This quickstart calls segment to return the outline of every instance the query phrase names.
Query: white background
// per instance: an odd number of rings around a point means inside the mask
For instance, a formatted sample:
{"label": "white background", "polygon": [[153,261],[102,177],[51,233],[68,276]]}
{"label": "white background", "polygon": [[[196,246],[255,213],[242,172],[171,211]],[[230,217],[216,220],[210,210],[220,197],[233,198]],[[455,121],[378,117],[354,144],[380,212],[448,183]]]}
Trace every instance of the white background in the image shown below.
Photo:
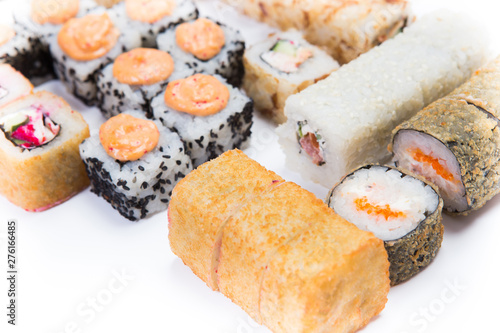
{"label": "white background", "polygon": [[[168,242],[167,215],[163,213],[135,224],[123,218],[105,202],[87,190],[63,204],[43,213],[28,213],[0,198],[0,331],[53,333],[70,332],[166,332],[247,333],[270,332],[265,328],[257,325],[238,307],[222,295],[212,291],[171,253]],[[408,282],[391,289],[385,310],[364,329],[362,333],[469,332],[500,332],[498,325],[500,292],[499,277],[500,195],[478,212],[466,217],[444,217],[445,235],[441,250],[432,265]],[[285,168],[284,157],[277,144],[272,125],[258,118],[255,122],[250,148],[245,152],[268,168],[324,198],[328,189],[305,181]],[[412,3],[417,15],[442,7],[464,12],[484,25],[491,35],[492,45],[491,58],[499,53],[500,43],[499,6],[496,1],[478,0],[474,1],[417,0]],[[9,218],[18,219],[18,314],[16,327],[7,325],[6,224]],[[214,13],[216,18],[238,26],[250,43],[264,37],[272,29],[242,17],[212,1],[198,1],[203,13]],[[59,83],[55,81],[40,87],[56,92],[68,100],[76,110],[81,112],[94,130],[103,120],[96,108],[89,109],[67,94]],[[15,1],[0,1],[0,20],[7,23]]]}

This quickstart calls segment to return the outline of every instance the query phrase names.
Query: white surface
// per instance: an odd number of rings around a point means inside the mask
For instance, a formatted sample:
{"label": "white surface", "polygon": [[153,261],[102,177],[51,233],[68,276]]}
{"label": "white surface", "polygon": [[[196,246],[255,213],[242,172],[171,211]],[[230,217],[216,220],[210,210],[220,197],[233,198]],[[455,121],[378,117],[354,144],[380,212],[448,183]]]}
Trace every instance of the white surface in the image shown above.
{"label": "white surface", "polygon": [[[212,291],[187,268],[170,250],[167,237],[167,220],[165,212],[135,224],[123,218],[102,199],[86,190],[64,204],[42,213],[27,213],[0,197],[0,332],[32,332],[51,333],[74,332],[193,332],[216,333],[258,333],[270,331],[257,325],[239,308],[222,295]],[[500,295],[499,266],[500,246],[496,242],[500,233],[500,195],[478,212],[464,218],[444,217],[445,233],[443,245],[435,261],[424,271],[406,283],[391,289],[385,310],[364,329],[362,333],[469,332],[500,332],[497,322]],[[245,151],[266,167],[312,191],[322,199],[326,196],[328,189],[304,181],[284,167],[284,157],[277,145],[272,125],[260,119],[256,119],[250,148]],[[493,45],[492,57],[499,53],[500,45],[497,34],[500,29],[498,17],[500,6],[491,0],[462,1],[428,0],[414,0],[414,8],[418,15],[436,8],[446,7],[465,12],[482,21],[492,35]],[[18,249],[19,263],[18,292],[18,326],[7,325],[6,236],[6,223],[10,217],[18,220]],[[240,27],[248,41],[256,41],[270,31],[267,27],[237,16],[233,12],[219,8],[212,2],[200,1],[202,9],[217,13],[217,18]],[[92,128],[96,128],[103,119],[97,109],[88,109],[65,92],[57,81],[43,86],[65,97],[76,110],[80,110]],[[7,21],[13,1],[5,0],[0,3],[1,22]],[[121,280],[115,277],[124,273],[128,276]]]}

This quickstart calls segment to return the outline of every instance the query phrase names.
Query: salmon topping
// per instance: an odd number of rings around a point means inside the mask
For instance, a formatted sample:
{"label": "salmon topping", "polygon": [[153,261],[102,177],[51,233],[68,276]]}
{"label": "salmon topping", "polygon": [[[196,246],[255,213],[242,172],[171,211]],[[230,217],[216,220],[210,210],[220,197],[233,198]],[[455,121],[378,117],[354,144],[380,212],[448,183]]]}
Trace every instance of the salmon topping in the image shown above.
{"label": "salmon topping", "polygon": [[135,161],[154,149],[157,145],[159,140],[159,131],[155,123],[149,120],[140,119],[126,114],[119,114],[105,122],[100,128],[99,137],[102,145],[108,155],[115,159],[123,162],[128,161]]}
{"label": "salmon topping", "polygon": [[196,74],[185,79],[176,80],[169,83],[166,89],[164,98],[166,105],[176,110],[198,116],[207,116],[215,114],[224,109],[229,101],[230,93],[226,86],[213,76],[201,74]]}
{"label": "salmon topping", "polygon": [[1,46],[5,44],[11,40],[16,34],[15,30],[12,28],[8,26],[1,24],[0,27],[0,46]]}
{"label": "salmon topping", "polygon": [[410,151],[412,157],[415,161],[429,165],[430,165],[437,175],[448,181],[455,181],[455,177],[446,167],[441,164],[439,159],[425,154],[418,148]]}
{"label": "salmon topping", "polygon": [[224,31],[217,24],[210,20],[205,18],[201,18],[191,23],[184,23],[178,26],[175,32],[176,38],[176,42],[183,51],[193,54],[197,58],[201,60],[208,60],[219,54],[225,43],[225,38]]}
{"label": "salmon topping", "polygon": [[163,18],[172,14],[176,6],[175,0],[126,0],[125,3],[127,14],[132,20],[140,21],[147,23],[153,23]]}
{"label": "salmon topping", "polygon": [[382,206],[368,202],[367,196],[355,199],[354,202],[358,210],[365,211],[367,214],[372,215],[383,216],[386,221],[390,219],[401,218],[406,216],[405,212],[391,210],[390,205],[386,204]]}
{"label": "salmon topping", "polygon": [[113,76],[121,83],[132,85],[150,85],[165,80],[170,76],[174,69],[174,63],[172,57],[166,52],[155,49],[143,48],[138,48],[122,54],[116,58],[113,67]]}
{"label": "salmon topping", "polygon": [[31,4],[31,16],[34,22],[40,24],[44,24],[48,23],[56,25],[66,23],[70,19],[76,16],[79,10],[79,0],[33,0]]}
{"label": "salmon topping", "polygon": [[113,24],[107,13],[100,15],[90,14],[81,18],[74,18],[65,23],[58,35],[58,43],[61,48],[67,55],[76,60],[81,61],[86,61],[96,59],[105,55],[116,45],[120,32]]}

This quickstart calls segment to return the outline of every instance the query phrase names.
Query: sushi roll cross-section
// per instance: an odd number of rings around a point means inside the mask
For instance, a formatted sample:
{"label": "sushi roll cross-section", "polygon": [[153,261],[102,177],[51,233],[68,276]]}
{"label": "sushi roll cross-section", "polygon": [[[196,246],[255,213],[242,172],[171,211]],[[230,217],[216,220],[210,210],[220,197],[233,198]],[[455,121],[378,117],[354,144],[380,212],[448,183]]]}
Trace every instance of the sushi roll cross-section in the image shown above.
{"label": "sushi roll cross-section", "polygon": [[89,180],[85,172],[85,167],[80,158],[78,147],[81,142],[90,135],[88,126],[81,115],[75,111],[62,99],[48,92],[39,92],[19,98],[0,109],[0,192],[13,203],[28,211],[41,211],[52,207],[66,200],[86,188],[89,184]]}

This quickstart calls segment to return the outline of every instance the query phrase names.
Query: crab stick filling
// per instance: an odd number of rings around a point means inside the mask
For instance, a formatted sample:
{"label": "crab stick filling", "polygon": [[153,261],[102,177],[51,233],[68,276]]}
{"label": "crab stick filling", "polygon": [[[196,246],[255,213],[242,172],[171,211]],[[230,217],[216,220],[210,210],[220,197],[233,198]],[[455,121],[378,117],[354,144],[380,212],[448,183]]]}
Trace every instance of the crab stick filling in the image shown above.
{"label": "crab stick filling", "polygon": [[155,148],[158,143],[160,134],[158,129],[153,121],[141,119],[125,114],[120,114],[111,118],[100,127],[99,136],[101,144],[109,156],[117,160],[124,162],[137,160]]}
{"label": "crab stick filling", "polygon": [[278,70],[287,73],[292,73],[297,72],[302,64],[314,55],[309,49],[303,47],[298,43],[292,40],[279,39],[270,50],[261,54],[261,59]]}
{"label": "crab stick filling", "polygon": [[208,116],[218,113],[226,107],[229,100],[230,94],[229,89],[215,77],[203,74],[196,74],[185,79],[176,80],[169,83],[166,89],[164,98],[166,105],[178,111],[197,116]]}
{"label": "crab stick filling", "polygon": [[58,42],[63,52],[72,58],[78,61],[89,61],[103,56],[109,52],[116,44],[120,35],[119,30],[115,28],[107,13],[99,15],[95,14],[90,14],[80,18],[74,18],[65,23],[58,35]]}
{"label": "crab stick filling", "polygon": [[147,23],[153,23],[163,18],[163,17],[172,15],[177,3],[173,0],[126,0],[125,4],[127,15],[133,20],[139,21]]}
{"label": "crab stick filling", "polygon": [[33,0],[31,3],[31,16],[34,22],[41,24],[45,24],[48,23],[56,25],[59,24],[63,24],[72,18],[76,16],[79,10],[79,0]]}
{"label": "crab stick filling", "polygon": [[224,32],[219,25],[208,19],[204,18],[200,18],[192,23],[184,23],[178,26],[175,32],[177,45],[184,51],[192,54],[197,58],[201,60],[208,60],[219,54],[219,53],[225,44],[225,37]]}
{"label": "crab stick filling", "polygon": [[9,42],[16,34],[15,30],[12,28],[8,26],[1,24],[0,27],[0,46],[1,46]]}
{"label": "crab stick filling", "polygon": [[166,52],[154,49],[146,48],[138,48],[122,54],[116,58],[113,67],[113,76],[121,83],[132,85],[150,85],[167,79],[172,73],[174,69],[174,63],[171,56]]}

